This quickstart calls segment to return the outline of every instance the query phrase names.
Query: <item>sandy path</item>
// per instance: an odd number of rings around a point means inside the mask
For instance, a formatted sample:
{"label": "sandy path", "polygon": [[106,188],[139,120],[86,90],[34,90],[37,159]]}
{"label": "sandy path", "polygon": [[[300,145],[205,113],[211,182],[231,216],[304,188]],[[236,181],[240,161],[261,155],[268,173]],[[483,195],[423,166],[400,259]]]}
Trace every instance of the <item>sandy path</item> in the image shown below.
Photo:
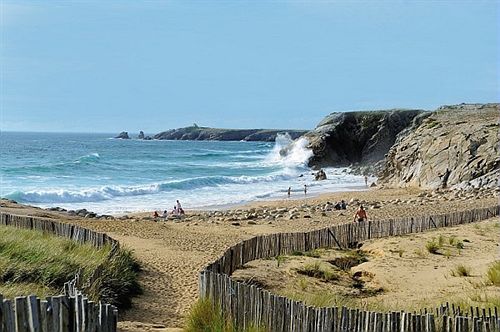
{"label": "sandy path", "polygon": [[[44,210],[14,205],[4,204],[0,209],[11,213],[35,215],[54,218],[81,225],[94,230],[108,233],[128,248],[133,249],[144,270],[140,277],[140,281],[144,288],[144,294],[133,300],[133,308],[126,312],[121,313],[119,327],[124,331],[165,330],[164,326],[171,327],[180,327],[189,308],[197,298],[198,271],[222,254],[225,249],[235,243],[255,235],[274,232],[306,231],[326,227],[333,224],[351,221],[355,206],[343,212],[329,212],[327,216],[314,215],[311,219],[300,218],[293,220],[283,219],[273,221],[271,225],[267,221],[257,220],[255,226],[242,221],[241,226],[233,226],[229,223],[223,222],[217,224],[199,220],[178,223],[164,222],[158,223],[141,219],[136,216],[126,220],[108,220],[82,219]],[[383,203],[381,208],[367,211],[370,219],[378,219],[414,215],[435,214],[497,204],[497,198],[462,200],[443,200],[423,205],[418,202],[395,206],[384,202],[396,198],[400,199],[413,198],[420,191],[401,189],[394,190],[374,190],[363,192],[336,193],[305,200],[252,203],[251,207],[268,206],[297,206],[305,203],[314,204],[343,199],[349,200],[354,197],[366,200],[378,201]]]}

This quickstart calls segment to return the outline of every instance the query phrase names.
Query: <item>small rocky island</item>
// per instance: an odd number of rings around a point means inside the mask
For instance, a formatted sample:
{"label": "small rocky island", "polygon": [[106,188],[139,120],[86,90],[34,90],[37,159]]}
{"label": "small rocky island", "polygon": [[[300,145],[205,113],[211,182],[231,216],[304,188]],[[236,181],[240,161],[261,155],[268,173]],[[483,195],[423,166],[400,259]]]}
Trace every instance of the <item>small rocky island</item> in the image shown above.
{"label": "small rocky island", "polygon": [[122,132],[118,134],[115,138],[116,139],[130,139],[129,134],[128,136],[128,132],[124,131],[122,131]]}

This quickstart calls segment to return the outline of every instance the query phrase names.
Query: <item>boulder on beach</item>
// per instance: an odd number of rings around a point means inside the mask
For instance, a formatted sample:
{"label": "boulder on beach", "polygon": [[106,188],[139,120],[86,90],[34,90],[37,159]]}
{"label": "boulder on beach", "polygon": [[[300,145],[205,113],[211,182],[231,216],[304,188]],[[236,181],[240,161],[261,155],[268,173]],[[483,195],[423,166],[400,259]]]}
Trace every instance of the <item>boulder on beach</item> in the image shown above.
{"label": "boulder on beach", "polygon": [[326,174],[323,169],[321,169],[316,173],[315,174],[315,180],[319,181],[322,180],[326,180],[327,178]]}

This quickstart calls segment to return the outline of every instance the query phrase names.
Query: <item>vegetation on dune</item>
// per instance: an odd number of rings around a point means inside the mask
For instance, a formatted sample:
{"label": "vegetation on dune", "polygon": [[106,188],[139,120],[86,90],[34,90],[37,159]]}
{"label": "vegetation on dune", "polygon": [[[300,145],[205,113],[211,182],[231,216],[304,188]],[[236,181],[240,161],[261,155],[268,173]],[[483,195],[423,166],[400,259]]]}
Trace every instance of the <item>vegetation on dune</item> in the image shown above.
{"label": "vegetation on dune", "polygon": [[209,299],[199,299],[191,308],[186,319],[184,330],[186,332],[263,332],[267,330],[260,326],[251,325],[247,329],[242,329],[235,326],[230,318],[224,316],[220,308],[212,304]]}
{"label": "vegetation on dune", "polygon": [[451,275],[453,276],[460,277],[464,277],[471,276],[471,268],[461,264],[459,265],[458,265],[451,271]]}
{"label": "vegetation on dune", "polygon": [[137,276],[140,270],[139,264],[130,250],[124,249],[120,249],[113,257],[103,265],[101,274],[90,287],[86,290],[86,294],[93,298],[99,299],[104,302],[113,304],[120,308],[129,308],[131,305],[131,300],[133,296],[138,295],[142,293],[142,289],[137,280]]}
{"label": "vegetation on dune", "polygon": [[489,282],[495,286],[500,286],[500,260],[497,260],[490,266],[487,272],[487,277]]}
{"label": "vegetation on dune", "polygon": [[78,244],[70,240],[34,230],[19,229],[3,225],[0,229],[0,293],[7,297],[23,296],[33,294],[43,297],[62,293],[64,283],[74,278],[78,271],[84,285],[98,267],[101,271],[100,277],[82,291],[93,300],[100,300],[123,307],[130,306],[130,297],[140,292],[140,288],[136,280],[139,267],[130,251],[119,249],[108,262],[107,259],[112,249],[108,246],[99,249],[87,244]]}

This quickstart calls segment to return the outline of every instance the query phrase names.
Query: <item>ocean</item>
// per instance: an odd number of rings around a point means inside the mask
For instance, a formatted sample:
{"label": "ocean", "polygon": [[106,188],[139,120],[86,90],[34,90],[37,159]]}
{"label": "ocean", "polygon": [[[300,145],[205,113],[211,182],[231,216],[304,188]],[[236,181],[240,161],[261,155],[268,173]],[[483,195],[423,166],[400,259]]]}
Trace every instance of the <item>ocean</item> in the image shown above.
{"label": "ocean", "polygon": [[178,198],[185,209],[215,209],[259,200],[286,199],[288,186],[292,188],[292,199],[304,198],[304,184],[308,185],[308,196],[327,192],[360,189],[364,188],[364,177],[349,174],[345,168],[325,168],[328,179],[323,181],[314,181],[313,171],[305,165],[312,152],[306,148],[307,142],[303,139],[297,142],[286,156],[279,153],[281,149],[292,142],[287,135],[280,135],[275,142],[250,142],[127,140],[113,139],[111,134],[41,133],[25,133],[1,132],[0,137],[0,197],[12,199],[18,202],[41,207],[60,207],[68,209],[85,208],[100,214],[120,214],[133,212],[171,209]]}

